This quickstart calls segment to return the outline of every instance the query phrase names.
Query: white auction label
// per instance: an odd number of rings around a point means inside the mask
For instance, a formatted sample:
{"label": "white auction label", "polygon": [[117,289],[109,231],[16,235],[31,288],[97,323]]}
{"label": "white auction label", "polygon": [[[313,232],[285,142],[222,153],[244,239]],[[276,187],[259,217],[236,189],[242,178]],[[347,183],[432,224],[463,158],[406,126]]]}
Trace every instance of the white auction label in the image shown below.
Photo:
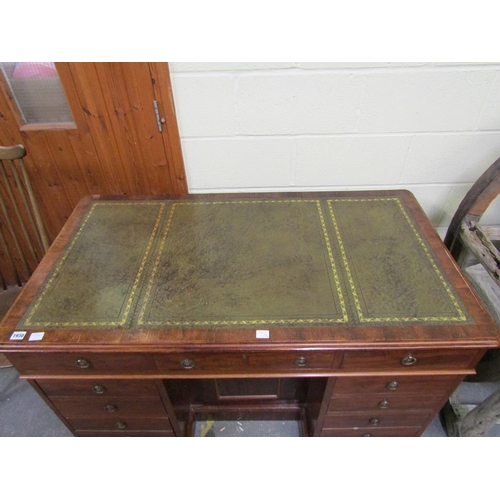
{"label": "white auction label", "polygon": [[28,340],[31,341],[39,341],[43,339],[44,333],[45,332],[33,332],[30,336]]}
{"label": "white auction label", "polygon": [[270,334],[269,330],[256,330],[256,338],[261,339],[268,339],[270,335]]}
{"label": "white auction label", "polygon": [[10,339],[11,340],[23,340],[27,332],[25,331],[15,331],[11,334]]}

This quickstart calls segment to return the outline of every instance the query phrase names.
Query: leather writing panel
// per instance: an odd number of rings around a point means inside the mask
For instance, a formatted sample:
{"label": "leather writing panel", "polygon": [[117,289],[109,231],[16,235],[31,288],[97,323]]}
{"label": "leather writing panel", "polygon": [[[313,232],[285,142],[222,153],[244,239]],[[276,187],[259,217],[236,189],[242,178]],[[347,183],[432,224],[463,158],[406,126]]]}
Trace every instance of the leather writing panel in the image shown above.
{"label": "leather writing panel", "polygon": [[469,321],[463,305],[405,207],[397,197],[314,199],[263,199],[216,201],[98,201],[93,204],[23,318],[17,327],[148,328],[200,327],[205,328],[327,325],[452,323]]}

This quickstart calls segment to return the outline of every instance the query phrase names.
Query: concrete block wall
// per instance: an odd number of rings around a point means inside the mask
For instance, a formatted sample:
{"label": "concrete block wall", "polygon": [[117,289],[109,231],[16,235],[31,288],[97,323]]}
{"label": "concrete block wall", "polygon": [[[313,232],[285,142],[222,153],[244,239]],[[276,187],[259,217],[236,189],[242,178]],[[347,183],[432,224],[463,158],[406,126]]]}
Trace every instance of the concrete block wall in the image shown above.
{"label": "concrete block wall", "polygon": [[[413,192],[442,236],[458,204],[477,177],[500,156],[500,63],[433,63],[427,62],[369,63],[184,63],[170,63],[173,89],[189,188],[191,193],[220,192],[298,191],[378,189],[408,189]],[[500,224],[500,201],[493,204],[484,219],[487,224]]]}

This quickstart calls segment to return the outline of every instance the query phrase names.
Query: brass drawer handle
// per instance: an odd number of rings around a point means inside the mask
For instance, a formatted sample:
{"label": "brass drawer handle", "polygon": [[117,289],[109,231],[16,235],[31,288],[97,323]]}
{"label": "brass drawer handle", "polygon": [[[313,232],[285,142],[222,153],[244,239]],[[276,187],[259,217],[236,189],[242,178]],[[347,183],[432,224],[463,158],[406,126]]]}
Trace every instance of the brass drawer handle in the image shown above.
{"label": "brass drawer handle", "polygon": [[417,361],[417,359],[411,354],[406,355],[401,361],[401,363],[405,366],[410,366],[416,363]]}
{"label": "brass drawer handle", "polygon": [[369,421],[370,425],[371,425],[375,426],[380,424],[380,419],[376,418],[371,418]]}
{"label": "brass drawer handle", "polygon": [[92,391],[97,394],[103,394],[105,393],[107,389],[104,387],[100,385],[95,385],[94,387],[93,385]]}
{"label": "brass drawer handle", "polygon": [[112,413],[112,412],[116,412],[117,410],[118,409],[116,405],[112,404],[107,404],[104,408],[105,411]]}
{"label": "brass drawer handle", "polygon": [[127,428],[127,424],[126,423],[122,421],[119,421],[115,423],[115,428],[120,429],[120,430],[123,429]]}
{"label": "brass drawer handle", "polygon": [[83,358],[78,358],[75,364],[76,366],[80,368],[85,369],[90,367],[90,362],[87,360]]}
{"label": "brass drawer handle", "polygon": [[365,433],[367,434],[363,434],[362,437],[373,437],[373,435],[369,433]]}
{"label": "brass drawer handle", "polygon": [[189,359],[184,359],[180,364],[182,368],[187,369],[191,369],[195,367],[195,362]]}
{"label": "brass drawer handle", "polygon": [[385,409],[389,407],[389,403],[387,399],[384,399],[384,400],[378,403],[378,407],[382,409]]}
{"label": "brass drawer handle", "polygon": [[296,366],[300,367],[304,367],[307,365],[307,361],[305,357],[301,356],[297,358],[295,362]]}
{"label": "brass drawer handle", "polygon": [[386,388],[389,390],[394,391],[392,390],[397,390],[399,386],[399,383],[396,381],[392,381],[388,383],[387,382]]}

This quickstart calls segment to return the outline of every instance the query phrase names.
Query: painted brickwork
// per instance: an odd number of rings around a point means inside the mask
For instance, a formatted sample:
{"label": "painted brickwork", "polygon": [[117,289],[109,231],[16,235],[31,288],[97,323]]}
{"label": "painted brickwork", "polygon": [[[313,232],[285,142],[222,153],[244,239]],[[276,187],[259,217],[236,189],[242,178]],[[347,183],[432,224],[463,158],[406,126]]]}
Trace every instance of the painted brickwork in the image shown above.
{"label": "painted brickwork", "polygon": [[[175,101],[190,192],[234,192],[405,188],[413,192],[436,227],[443,233],[460,200],[474,181],[500,154],[500,63],[369,63],[170,63]],[[484,218],[487,223],[500,225],[500,203],[494,203]]]}

